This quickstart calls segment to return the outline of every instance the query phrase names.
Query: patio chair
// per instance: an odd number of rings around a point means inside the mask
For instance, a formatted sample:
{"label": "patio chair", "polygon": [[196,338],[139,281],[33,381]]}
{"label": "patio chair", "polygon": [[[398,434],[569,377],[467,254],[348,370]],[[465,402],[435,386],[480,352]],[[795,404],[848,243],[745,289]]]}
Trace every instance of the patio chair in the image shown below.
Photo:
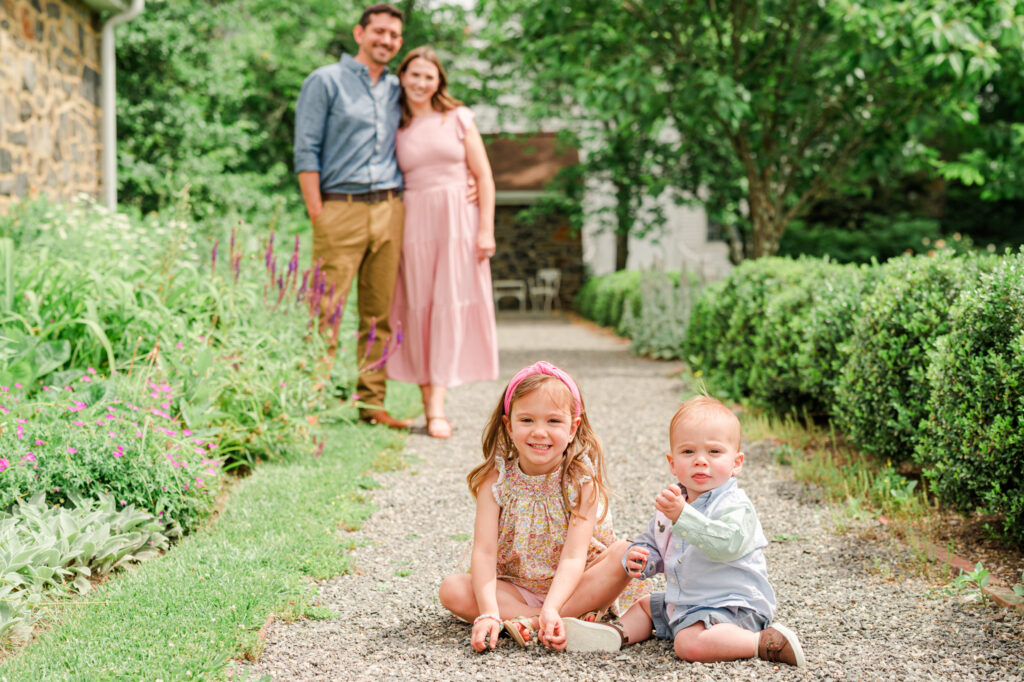
{"label": "patio chair", "polygon": [[561,270],[557,268],[543,268],[537,270],[534,280],[530,285],[530,297],[533,308],[538,310],[551,311],[552,307],[559,307],[559,301],[558,296],[561,278]]}

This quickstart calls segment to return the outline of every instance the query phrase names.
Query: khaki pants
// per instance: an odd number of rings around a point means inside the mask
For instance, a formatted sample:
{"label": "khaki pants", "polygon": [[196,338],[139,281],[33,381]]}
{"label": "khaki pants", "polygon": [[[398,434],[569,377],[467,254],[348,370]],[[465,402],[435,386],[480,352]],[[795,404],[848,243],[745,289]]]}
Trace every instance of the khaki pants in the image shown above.
{"label": "khaki pants", "polygon": [[[357,363],[361,368],[379,361],[386,341],[391,335],[389,316],[396,280],[403,237],[404,206],[398,197],[383,202],[368,203],[333,200],[324,202],[323,210],[313,225],[313,263],[322,258],[322,270],[326,277],[328,290],[335,284],[335,298],[321,307],[321,329],[327,329],[327,321],[340,298],[349,294],[353,279],[357,276],[357,297],[359,320],[359,339],[357,347]],[[381,369],[360,372],[357,387],[360,403],[373,406],[383,406],[386,389],[386,372]],[[367,355],[366,347],[372,319],[376,319],[376,340]],[[336,353],[336,344],[332,344],[331,353]]]}

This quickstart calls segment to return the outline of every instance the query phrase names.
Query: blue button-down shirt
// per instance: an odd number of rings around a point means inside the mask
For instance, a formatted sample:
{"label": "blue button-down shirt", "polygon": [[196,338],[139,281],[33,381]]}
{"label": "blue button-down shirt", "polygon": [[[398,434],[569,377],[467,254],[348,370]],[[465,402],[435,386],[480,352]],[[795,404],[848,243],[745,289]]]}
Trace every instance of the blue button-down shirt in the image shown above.
{"label": "blue button-down shirt", "polygon": [[401,188],[402,178],[395,156],[395,138],[401,117],[399,101],[400,86],[398,78],[385,71],[375,84],[371,82],[368,67],[345,54],[339,62],[318,68],[304,82],[297,101],[294,140],[294,172],[315,171],[320,173],[321,192],[362,193],[378,190]]}
{"label": "blue button-down shirt", "polygon": [[732,476],[728,482],[699,496],[692,504],[687,504],[674,525],[663,513],[658,512],[646,531],[632,543],[651,550],[643,572],[646,578],[663,571],[666,576],[665,603],[675,608],[740,606],[752,609],[771,620],[776,604],[774,592],[767,578],[767,569],[763,551],[767,541],[751,502]]}

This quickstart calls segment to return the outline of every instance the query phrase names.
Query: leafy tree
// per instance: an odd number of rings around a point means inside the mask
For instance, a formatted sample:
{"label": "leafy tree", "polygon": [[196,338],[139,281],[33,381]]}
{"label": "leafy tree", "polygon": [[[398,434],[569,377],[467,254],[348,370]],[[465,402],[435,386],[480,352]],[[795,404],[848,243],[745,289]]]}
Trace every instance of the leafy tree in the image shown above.
{"label": "leafy tree", "polygon": [[[612,224],[616,237],[616,271],[626,267],[630,234],[641,236],[661,225],[664,216],[645,198],[658,198],[667,188],[664,156],[670,147],[663,142],[666,120],[664,95],[657,81],[634,77],[645,70],[651,56],[645,45],[636,43],[621,22],[630,18],[606,2],[585,2],[585,17],[566,11],[562,3],[481,2],[480,10],[488,22],[482,56],[487,62],[491,99],[513,95],[508,101],[515,113],[540,122],[556,115],[566,127],[562,134],[583,151],[580,166],[565,173],[574,178],[584,176],[611,185],[610,201],[596,208],[594,213]],[[605,37],[602,52],[581,49],[596,31]]]}
{"label": "leafy tree", "polygon": [[[712,219],[729,224],[741,210],[746,255],[761,256],[774,253],[787,226],[830,190],[881,173],[903,172],[927,162],[929,147],[924,143],[950,115],[971,117],[977,108],[976,89],[999,68],[999,49],[1020,51],[1024,27],[1022,0],[939,1],[924,3],[902,0],[732,0],[567,0],[555,6],[539,0],[505,0],[483,4],[484,11],[521,53],[520,83],[534,101],[547,104],[546,115],[566,115],[547,91],[554,84],[574,90],[560,96],[579,105],[567,113],[600,122],[639,99],[648,120],[665,120],[678,135],[656,159],[674,158],[672,166],[653,164],[647,168],[665,173],[672,185],[704,200]],[[624,58],[624,46],[631,46],[638,59]],[[576,76],[577,71],[594,75],[590,78]],[[643,147],[635,153],[649,159]]]}

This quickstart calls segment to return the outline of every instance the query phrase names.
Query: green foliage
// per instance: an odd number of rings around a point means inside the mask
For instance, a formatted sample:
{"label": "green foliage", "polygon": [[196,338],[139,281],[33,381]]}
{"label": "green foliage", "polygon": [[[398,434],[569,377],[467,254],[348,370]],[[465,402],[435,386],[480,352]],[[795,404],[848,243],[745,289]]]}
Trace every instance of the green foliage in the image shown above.
{"label": "green foliage", "polygon": [[760,371],[757,364],[762,361],[755,339],[768,337],[769,333],[763,313],[771,298],[787,287],[797,285],[804,266],[800,262],[785,258],[764,258],[746,261],[732,271],[729,277],[706,287],[695,304],[683,350],[684,356],[695,370],[702,372],[719,388],[732,397],[738,398],[749,393],[755,372]]}
{"label": "green foliage", "polygon": [[372,509],[359,485],[374,471],[389,470],[400,464],[401,437],[391,430],[340,421],[327,427],[329,444],[321,457],[266,464],[235,484],[229,503],[214,524],[188,536],[158,561],[146,562],[97,586],[86,601],[61,601],[42,607],[38,637],[22,650],[0,662],[0,680],[64,680],[76,670],[89,679],[148,680],[224,679],[239,659],[252,659],[260,650],[259,631],[271,613],[283,618],[298,617],[310,609],[315,595],[310,589],[310,579],[326,579],[351,570],[351,540],[338,533],[338,528],[356,528]]}
{"label": "green foliage", "polygon": [[672,359],[680,357],[681,348],[687,332],[693,302],[699,293],[701,284],[696,277],[687,273],[650,271],[642,273],[637,296],[638,304],[624,306],[623,314],[617,328],[618,333],[631,339],[631,350],[635,353],[661,359]]}
{"label": "green foliage", "polygon": [[828,414],[832,406],[833,388],[845,358],[838,349],[850,332],[860,308],[862,289],[868,279],[861,268],[806,258],[795,261],[780,261],[786,266],[773,268],[781,283],[766,300],[759,314],[748,310],[758,320],[748,341],[754,353],[753,363],[749,368],[749,396],[756,403],[779,412],[798,409],[805,414],[817,416]]}
{"label": "green foliage", "polygon": [[[938,219],[867,215],[863,224],[851,229],[831,225],[794,223],[785,233],[780,243],[779,254],[797,256],[801,254],[828,258],[837,262],[849,262],[866,263],[873,261],[883,262],[905,253],[923,253],[928,251],[933,243],[944,240]],[[963,240],[950,238],[951,243]]]}
{"label": "green foliage", "polygon": [[960,292],[975,287],[979,272],[992,266],[990,259],[943,254],[933,258],[905,257],[889,261],[879,274],[879,284],[864,301],[852,336],[842,352],[848,357],[835,389],[836,399],[834,414],[838,423],[856,446],[883,459],[907,461],[914,451],[920,421],[927,417],[927,404],[930,392],[926,377],[928,355],[938,339],[949,331],[949,311]]}
{"label": "green foliage", "polygon": [[[294,105],[305,77],[317,67],[337,60],[342,51],[355,52],[352,27],[357,23],[363,6],[329,0],[313,0],[303,3],[301,12],[282,0],[231,0],[213,3],[196,0],[151,2],[137,19],[117,29],[119,192],[121,202],[147,212],[177,205],[183,196],[192,198],[189,208],[192,217],[235,216],[265,222],[283,200],[288,214],[302,213],[301,200],[291,170]],[[442,50],[458,49],[465,37],[465,10],[460,7],[416,7],[414,2],[406,2],[405,49],[432,42]]]}
{"label": "green foliage", "polygon": [[930,486],[940,498],[969,513],[977,510],[1002,516],[1004,534],[1019,543],[1024,543],[1024,488],[1019,467],[1024,458],[1024,252],[1006,256],[991,272],[983,273],[974,284],[963,287],[951,310],[948,334],[935,342],[926,377],[929,394],[927,418],[922,422],[915,457],[922,465]]}
{"label": "green foliage", "polygon": [[[107,213],[85,204],[68,209],[37,204],[22,205],[0,221],[0,270],[10,284],[0,310],[0,387],[0,441],[7,456],[0,465],[0,510],[21,497],[45,489],[53,502],[68,491],[87,498],[102,490],[192,529],[209,512],[211,491],[217,488],[219,468],[311,453],[323,443],[313,441],[317,413],[330,393],[313,387],[333,380],[325,372],[313,373],[326,349],[316,329],[320,300],[308,270],[300,293],[297,242],[285,267],[269,242],[259,239],[244,225],[225,236],[218,261],[201,259],[192,224],[152,216],[144,221]],[[348,352],[334,369],[344,378],[341,392],[351,394],[357,370]],[[330,333],[340,334],[341,314],[336,308]],[[345,337],[351,338],[352,315],[345,323]],[[251,252],[260,249],[262,264]]]}
{"label": "green foliage", "polygon": [[[748,0],[714,5],[696,2],[601,3],[577,0],[554,4],[535,0],[505,0],[478,3],[500,38],[486,45],[485,60],[504,44],[516,47],[497,54],[523,94],[550,116],[578,105],[595,124],[587,133],[614,157],[616,136],[628,133],[636,148],[632,174],[641,178],[652,169],[686,198],[700,197],[716,222],[743,228],[748,255],[772,255],[788,224],[834,187],[856,185],[865,177],[923,167],[937,155],[920,141],[933,139],[937,120],[969,120],[977,111],[977,90],[995,73],[1005,52],[1007,60],[1019,60],[1024,10],[1018,0],[986,0],[971,3],[863,2],[791,2],[787,0]],[[650,135],[663,126],[677,135]]]}
{"label": "green foliage", "polygon": [[592,278],[586,281],[577,293],[573,306],[580,315],[595,322],[600,325],[614,328],[618,327],[623,316],[624,307],[629,303],[635,307],[639,305],[639,286],[641,279],[641,273],[637,271],[627,271],[623,270],[599,277]]}
{"label": "green foliage", "polygon": [[113,496],[100,494],[96,502],[71,496],[67,508],[47,505],[41,491],[15,507],[11,514],[0,512],[0,615],[0,643],[25,637],[37,612],[48,607],[46,602],[61,598],[66,587],[84,595],[92,589],[91,579],[101,578],[123,564],[155,557],[168,548],[170,539],[176,532],[167,529],[164,522],[130,505],[119,504]]}

